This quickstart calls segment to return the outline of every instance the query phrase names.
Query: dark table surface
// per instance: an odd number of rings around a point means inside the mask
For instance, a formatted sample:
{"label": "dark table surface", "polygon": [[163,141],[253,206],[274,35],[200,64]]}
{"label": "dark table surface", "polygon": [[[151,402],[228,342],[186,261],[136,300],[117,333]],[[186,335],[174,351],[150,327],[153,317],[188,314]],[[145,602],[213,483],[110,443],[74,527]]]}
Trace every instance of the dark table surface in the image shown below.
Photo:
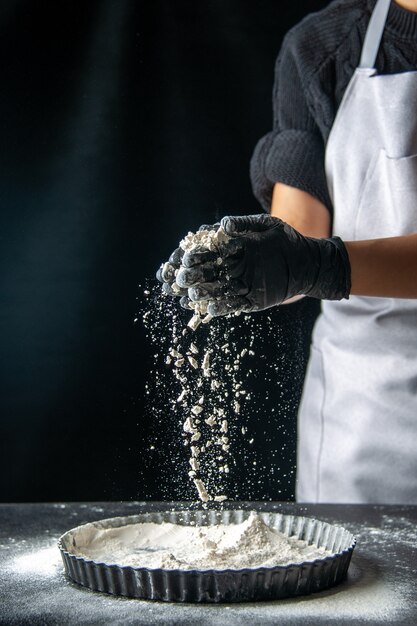
{"label": "dark table surface", "polygon": [[111,624],[228,625],[267,625],[364,624],[371,625],[392,624],[417,625],[417,598],[416,579],[417,557],[417,506],[305,505],[274,503],[239,503],[239,507],[308,516],[343,525],[356,535],[358,541],[346,581],[333,589],[309,596],[273,602],[218,605],[173,604],[143,601],[95,593],[74,584],[65,577],[61,558],[56,545],[58,537],[68,529],[89,521],[152,510],[187,507],[187,503],[106,503],[0,504],[0,623],[23,625]]}

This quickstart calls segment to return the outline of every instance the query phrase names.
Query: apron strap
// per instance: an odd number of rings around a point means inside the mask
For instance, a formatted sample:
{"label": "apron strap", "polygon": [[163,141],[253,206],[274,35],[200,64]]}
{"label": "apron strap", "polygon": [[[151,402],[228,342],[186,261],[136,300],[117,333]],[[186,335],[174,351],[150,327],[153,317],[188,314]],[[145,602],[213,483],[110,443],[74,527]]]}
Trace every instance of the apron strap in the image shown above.
{"label": "apron strap", "polygon": [[390,6],[391,0],[377,0],[377,2],[372,13],[366,33],[362,50],[359,68],[374,68],[375,66],[376,59],[383,33],[388,12]]}

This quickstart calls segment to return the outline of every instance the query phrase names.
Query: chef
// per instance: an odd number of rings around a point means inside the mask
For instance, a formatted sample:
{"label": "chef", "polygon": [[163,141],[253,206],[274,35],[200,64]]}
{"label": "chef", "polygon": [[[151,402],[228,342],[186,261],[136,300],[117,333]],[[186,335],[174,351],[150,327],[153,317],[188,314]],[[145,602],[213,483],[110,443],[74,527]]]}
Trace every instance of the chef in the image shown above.
{"label": "chef", "polygon": [[178,282],[183,302],[209,300],[209,311],[214,315],[258,311],[304,296],[322,299],[322,311],[314,328],[310,359],[299,413],[297,475],[297,500],[302,502],[417,503],[417,0],[336,0],[322,11],[309,16],[287,34],[276,65],[273,130],[257,144],[250,168],[255,195],[269,214],[222,218],[221,225],[230,239],[222,245],[220,265],[210,251],[198,250],[184,255],[177,249],[159,274],[167,293],[171,293],[175,270],[182,264]]}

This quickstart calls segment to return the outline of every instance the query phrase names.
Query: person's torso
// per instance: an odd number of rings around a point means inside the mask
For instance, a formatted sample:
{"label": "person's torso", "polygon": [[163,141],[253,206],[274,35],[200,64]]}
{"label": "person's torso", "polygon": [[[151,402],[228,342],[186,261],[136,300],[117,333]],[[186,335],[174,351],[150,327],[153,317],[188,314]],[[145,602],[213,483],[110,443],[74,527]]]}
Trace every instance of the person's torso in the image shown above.
{"label": "person's torso", "polygon": [[[415,299],[351,296],[349,300],[322,303],[322,312],[314,330],[312,351],[300,415],[299,476],[298,498],[304,500],[359,502],[417,502],[417,455],[415,451],[417,428],[417,304]],[[378,28],[370,28],[366,42],[371,42],[369,59],[365,52],[348,86],[331,131],[326,151],[326,175],[334,209],[334,233],[346,240],[371,239],[406,235],[417,232],[417,120],[410,112],[417,110],[417,70],[388,75],[375,72],[375,58],[385,21],[374,17],[373,22]],[[377,0],[381,15],[385,15],[382,9],[388,7],[389,0]]]}
{"label": "person's torso", "polygon": [[[310,109],[326,143],[345,91],[359,62],[363,42],[371,14],[376,0],[336,0],[323,10],[308,16],[290,32],[289,36],[294,40],[293,46],[296,51],[298,71],[301,75]],[[417,66],[417,14],[405,10],[392,1],[388,14],[386,24],[375,64],[378,75],[395,74],[414,70]]]}

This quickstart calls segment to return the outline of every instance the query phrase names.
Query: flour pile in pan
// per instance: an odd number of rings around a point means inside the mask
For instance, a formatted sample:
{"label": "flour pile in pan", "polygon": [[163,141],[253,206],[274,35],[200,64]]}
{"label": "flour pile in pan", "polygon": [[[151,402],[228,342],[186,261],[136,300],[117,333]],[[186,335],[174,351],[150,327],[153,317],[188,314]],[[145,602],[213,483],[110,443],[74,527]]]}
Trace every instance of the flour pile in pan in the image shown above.
{"label": "flour pile in pan", "polygon": [[139,523],[108,529],[94,529],[94,533],[78,539],[75,554],[109,564],[118,564],[123,566],[187,570],[192,569],[213,569],[267,567],[310,561],[330,555],[330,551],[294,537],[289,537],[270,527],[253,511],[246,520],[237,524],[219,524],[208,526],[191,526],[166,522],[158,523],[151,522]]}

